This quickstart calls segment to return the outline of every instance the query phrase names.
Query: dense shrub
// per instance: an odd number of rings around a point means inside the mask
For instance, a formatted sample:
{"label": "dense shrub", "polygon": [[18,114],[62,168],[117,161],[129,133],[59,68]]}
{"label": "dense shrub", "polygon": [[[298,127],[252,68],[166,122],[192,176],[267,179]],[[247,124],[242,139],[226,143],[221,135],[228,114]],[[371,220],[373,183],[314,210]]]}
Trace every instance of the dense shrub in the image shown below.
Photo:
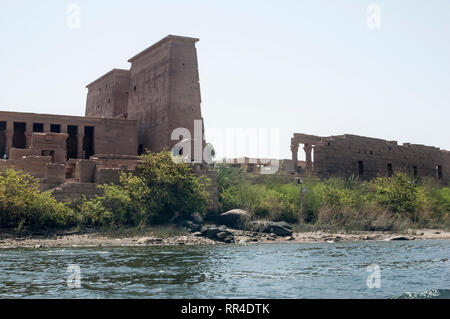
{"label": "dense shrub", "polygon": [[116,185],[112,184],[100,185],[104,192],[103,196],[98,196],[94,199],[85,201],[79,206],[84,224],[97,225],[119,225],[142,226],[146,224],[158,224],[170,222],[179,217],[187,217],[196,212],[205,213],[208,201],[208,195],[206,191],[207,179],[203,177],[197,178],[187,164],[174,162],[169,152],[147,153],[141,156],[136,175],[123,173],[120,178],[120,183]]}
{"label": "dense shrub", "polygon": [[384,207],[395,213],[404,214],[412,214],[420,209],[419,198],[419,194],[416,182],[403,173],[396,173],[392,178],[384,177],[378,178],[372,183],[375,187],[376,191],[375,197],[380,206]]}
{"label": "dense shrub", "polygon": [[84,197],[80,204],[78,208],[79,215],[78,216],[78,222],[80,226],[105,226],[113,224],[113,214],[109,210],[105,208],[102,201],[98,198],[88,200]]}
{"label": "dense shrub", "polygon": [[169,221],[178,215],[186,217],[197,211],[201,213],[205,213],[208,203],[208,194],[206,191],[206,187],[210,181],[204,176],[196,177],[188,164],[182,162],[178,163],[173,160],[170,152],[161,152],[159,153],[147,153],[141,156],[141,161],[138,167],[139,175],[148,189],[148,197],[147,195],[148,207],[152,214],[152,220],[159,223]]}
{"label": "dense shrub", "polygon": [[75,213],[69,208],[62,203],[57,202],[49,192],[39,192],[39,181],[30,175],[10,169],[4,169],[0,174],[0,226],[4,228],[17,228],[28,227],[34,229],[48,227],[67,227],[75,225],[76,221]]}

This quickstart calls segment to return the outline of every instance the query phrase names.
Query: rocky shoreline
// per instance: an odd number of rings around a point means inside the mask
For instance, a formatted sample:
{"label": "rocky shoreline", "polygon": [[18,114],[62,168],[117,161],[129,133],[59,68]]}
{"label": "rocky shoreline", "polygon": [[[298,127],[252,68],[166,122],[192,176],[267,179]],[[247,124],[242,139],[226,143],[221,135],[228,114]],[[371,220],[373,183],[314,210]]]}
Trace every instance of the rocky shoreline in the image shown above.
{"label": "rocky shoreline", "polygon": [[[164,238],[151,235],[151,233],[146,236],[136,236],[117,238],[113,238],[96,233],[86,234],[56,235],[45,237],[28,237],[24,238],[4,237],[0,238],[0,249],[30,248],[73,247],[97,247],[101,246],[110,247],[121,247],[169,245],[222,245],[231,244],[218,239],[213,239],[203,236],[200,231],[184,235],[172,236]],[[235,245],[243,245],[263,243],[302,243],[325,242],[331,243],[342,242],[375,241],[406,240],[450,240],[450,233],[442,230],[433,230],[427,229],[410,231],[404,234],[398,233],[372,231],[374,232],[342,233],[331,233],[319,231],[311,232],[294,233],[290,236],[277,236],[272,233],[255,232],[226,228],[225,231],[233,235]]]}

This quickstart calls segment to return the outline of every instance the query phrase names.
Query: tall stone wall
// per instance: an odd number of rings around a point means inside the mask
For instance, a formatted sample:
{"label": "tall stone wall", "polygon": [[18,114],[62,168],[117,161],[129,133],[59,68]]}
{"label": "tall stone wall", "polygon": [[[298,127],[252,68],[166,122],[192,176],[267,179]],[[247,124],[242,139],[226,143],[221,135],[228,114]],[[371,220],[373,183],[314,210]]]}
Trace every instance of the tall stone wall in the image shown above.
{"label": "tall stone wall", "polygon": [[130,71],[128,70],[114,69],[98,79],[86,86],[88,89],[85,114],[88,117],[92,117],[115,118],[127,112],[128,96],[130,81]]}
{"label": "tall stone wall", "polygon": [[174,128],[182,127],[188,129],[194,138],[194,120],[202,120],[200,106],[200,92],[197,59],[195,44],[199,39],[175,36],[168,36],[129,60],[132,64],[130,72],[131,81],[128,105],[128,118],[137,120],[138,134],[138,144],[155,152],[161,151],[165,148],[169,149],[178,141],[171,141],[171,133]]}
{"label": "tall stone wall", "polygon": [[313,147],[314,157],[313,170],[314,174],[321,177],[342,176],[358,176],[362,179],[370,179],[380,176],[387,176],[399,171],[404,172],[412,176],[419,177],[434,177],[445,182],[450,182],[450,157],[448,152],[442,151],[438,148],[434,147],[406,143],[402,145],[398,145],[396,141],[390,141],[347,134],[347,135],[323,138]]}

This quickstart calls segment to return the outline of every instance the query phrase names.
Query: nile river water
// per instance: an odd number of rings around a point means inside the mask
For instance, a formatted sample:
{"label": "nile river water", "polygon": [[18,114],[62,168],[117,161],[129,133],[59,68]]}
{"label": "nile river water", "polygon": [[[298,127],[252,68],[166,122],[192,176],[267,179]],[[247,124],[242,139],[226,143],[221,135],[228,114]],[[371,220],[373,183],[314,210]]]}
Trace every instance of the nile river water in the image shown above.
{"label": "nile river water", "polygon": [[[304,243],[194,246],[99,247],[93,248],[12,249],[0,251],[0,298],[7,298],[399,298],[450,298],[450,240],[434,241],[327,243]],[[68,286],[75,287],[79,283],[81,288],[68,288],[67,278],[71,275]],[[81,272],[77,282],[77,266]]]}

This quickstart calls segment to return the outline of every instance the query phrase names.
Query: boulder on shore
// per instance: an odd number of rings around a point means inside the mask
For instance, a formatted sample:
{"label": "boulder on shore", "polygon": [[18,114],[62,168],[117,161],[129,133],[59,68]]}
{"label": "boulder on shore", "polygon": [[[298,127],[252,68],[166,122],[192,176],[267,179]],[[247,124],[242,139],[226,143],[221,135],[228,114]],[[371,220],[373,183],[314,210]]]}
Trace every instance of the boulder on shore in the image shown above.
{"label": "boulder on shore", "polygon": [[202,225],[204,224],[204,220],[201,214],[197,212],[196,212],[192,214],[189,218],[193,223],[198,225]]}
{"label": "boulder on shore", "polygon": [[185,228],[189,231],[191,232],[195,232],[200,231],[201,228],[204,223],[203,217],[202,217],[200,213],[196,212],[187,218],[189,219],[183,219],[179,220],[177,225],[180,227],[184,227]]}
{"label": "boulder on shore", "polygon": [[163,241],[163,239],[161,238],[148,237],[144,237],[137,240],[137,243],[141,245],[145,245],[158,243],[162,243]]}
{"label": "boulder on shore", "polygon": [[205,225],[201,228],[200,232],[202,236],[215,240],[216,240],[228,243],[234,243],[234,234],[227,230],[226,226],[222,225],[221,226],[213,225]]}
{"label": "boulder on shore", "polygon": [[250,215],[247,211],[240,209],[234,209],[223,213],[219,215],[219,222],[222,224],[232,228],[239,229],[244,229],[250,220]]}
{"label": "boulder on shore", "polygon": [[287,222],[259,221],[254,221],[250,223],[250,230],[268,233],[272,233],[276,235],[277,236],[292,236],[292,228]]}

